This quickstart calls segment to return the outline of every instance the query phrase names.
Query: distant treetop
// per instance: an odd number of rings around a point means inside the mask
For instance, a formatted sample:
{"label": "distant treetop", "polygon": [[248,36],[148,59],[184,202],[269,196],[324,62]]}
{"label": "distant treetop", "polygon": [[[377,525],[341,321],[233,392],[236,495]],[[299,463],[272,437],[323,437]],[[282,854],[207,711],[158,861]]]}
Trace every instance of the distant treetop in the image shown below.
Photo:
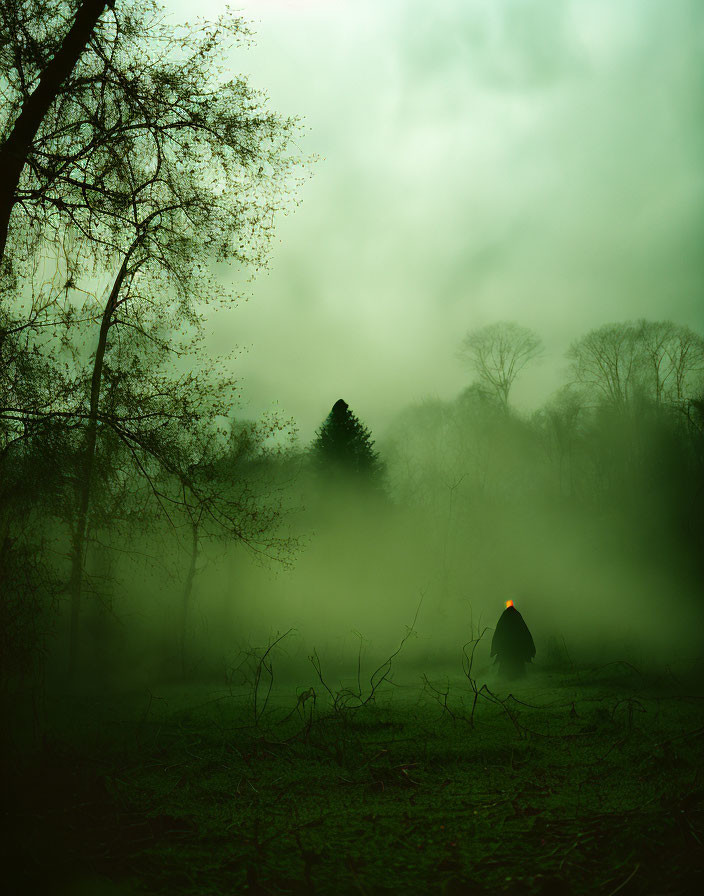
{"label": "distant treetop", "polygon": [[363,425],[341,397],[335,403],[330,412],[317,431],[316,437],[311,446],[312,459],[316,468],[322,471],[345,473],[355,476],[363,476],[370,481],[379,481],[383,467],[378,454],[373,448],[374,442],[368,428]]}
{"label": "distant treetop", "polygon": [[459,357],[478,377],[479,384],[487,394],[495,396],[504,409],[508,409],[510,392],[517,377],[527,364],[541,355],[543,349],[541,339],[534,331],[513,322],[497,322],[469,332],[465,335],[459,351]]}

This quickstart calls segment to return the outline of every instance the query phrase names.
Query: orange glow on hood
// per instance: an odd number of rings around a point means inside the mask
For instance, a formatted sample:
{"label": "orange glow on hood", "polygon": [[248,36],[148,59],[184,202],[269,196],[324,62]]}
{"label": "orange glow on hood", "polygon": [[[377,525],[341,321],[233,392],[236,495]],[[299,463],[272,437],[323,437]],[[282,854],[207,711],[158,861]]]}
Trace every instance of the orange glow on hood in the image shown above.
{"label": "orange glow on hood", "polygon": [[506,608],[509,608],[514,606],[514,604],[513,600],[507,600],[505,603]]}

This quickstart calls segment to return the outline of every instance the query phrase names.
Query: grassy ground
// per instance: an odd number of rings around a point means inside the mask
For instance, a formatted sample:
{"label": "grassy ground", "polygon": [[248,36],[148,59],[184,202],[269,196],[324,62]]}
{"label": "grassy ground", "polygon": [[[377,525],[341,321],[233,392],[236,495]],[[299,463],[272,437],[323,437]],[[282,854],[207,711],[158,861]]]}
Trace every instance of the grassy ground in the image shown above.
{"label": "grassy ground", "polygon": [[5,871],[10,893],[111,894],[359,893],[528,894],[691,894],[704,892],[704,700],[695,687],[671,680],[649,681],[623,663],[599,669],[535,674],[510,691],[496,683],[476,701],[469,681],[436,676],[395,686],[384,683],[366,705],[347,693],[335,708],[319,682],[315,697],[297,703],[293,689],[267,695],[261,681],[255,718],[252,692],[171,689],[136,700],[86,700],[55,704],[54,735],[40,755],[13,761],[3,810],[7,824]]}

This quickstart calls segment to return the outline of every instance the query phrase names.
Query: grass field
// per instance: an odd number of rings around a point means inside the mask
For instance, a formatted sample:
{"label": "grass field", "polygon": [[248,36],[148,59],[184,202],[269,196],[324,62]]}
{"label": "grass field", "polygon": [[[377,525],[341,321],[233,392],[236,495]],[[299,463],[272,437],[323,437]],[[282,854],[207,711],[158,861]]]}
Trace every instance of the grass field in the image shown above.
{"label": "grass field", "polygon": [[174,687],[140,696],[54,701],[51,737],[41,752],[14,762],[4,803],[7,824],[5,865],[11,893],[110,894],[360,893],[525,894],[691,894],[704,892],[704,701],[702,691],[682,678],[645,678],[631,666],[618,663],[598,668],[534,673],[511,689],[496,682],[484,691],[468,677],[408,675],[394,684],[383,680],[369,701],[369,688],[326,691],[318,681],[315,696],[282,687],[269,692],[265,676],[247,688]]}

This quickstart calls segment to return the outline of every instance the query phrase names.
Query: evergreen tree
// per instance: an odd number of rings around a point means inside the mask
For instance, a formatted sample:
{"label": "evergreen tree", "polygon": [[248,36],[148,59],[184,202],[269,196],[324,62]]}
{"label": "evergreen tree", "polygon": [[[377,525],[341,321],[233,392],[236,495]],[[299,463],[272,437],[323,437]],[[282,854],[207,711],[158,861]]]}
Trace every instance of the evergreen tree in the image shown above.
{"label": "evergreen tree", "polygon": [[371,483],[379,484],[384,469],[378,454],[373,447],[374,443],[369,429],[362,424],[343,399],[339,399],[333,406],[327,417],[317,431],[317,436],[312,445],[312,455],[314,464],[319,470],[340,473],[345,473],[362,477]]}

